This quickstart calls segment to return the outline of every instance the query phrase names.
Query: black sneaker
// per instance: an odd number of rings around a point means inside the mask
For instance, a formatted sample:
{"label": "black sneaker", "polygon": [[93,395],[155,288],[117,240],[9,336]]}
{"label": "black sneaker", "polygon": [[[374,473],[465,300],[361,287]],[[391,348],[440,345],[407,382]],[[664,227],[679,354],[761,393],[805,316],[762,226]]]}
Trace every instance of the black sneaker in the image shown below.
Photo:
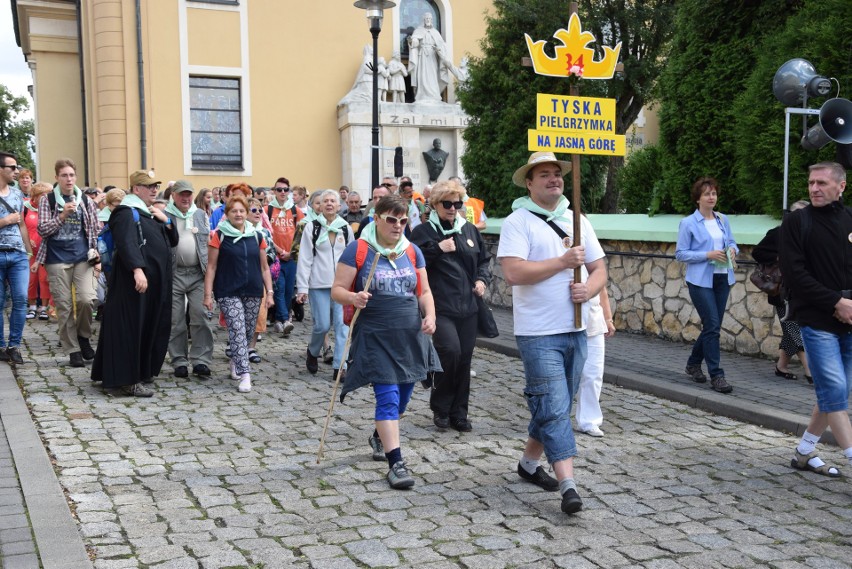
{"label": "black sneaker", "polygon": [[435,413],[433,417],[433,424],[440,429],[447,429],[450,425],[450,421],[448,416],[440,415]]}
{"label": "black sneaker", "polygon": [[702,370],[700,365],[687,365],[685,371],[688,376],[696,383],[706,383],[707,379]]}
{"label": "black sneaker", "polygon": [[308,371],[312,374],[316,374],[318,370],[318,358],[312,355],[309,348],[306,351],[306,367]]}
{"label": "black sneaker", "polygon": [[727,382],[723,376],[719,376],[711,378],[711,385],[712,389],[718,392],[723,394],[730,393],[734,388],[729,384]]}
{"label": "black sneaker", "polygon": [[206,364],[197,364],[193,366],[192,373],[197,376],[198,376],[202,379],[205,379],[211,375],[211,371]]}
{"label": "black sneaker", "polygon": [[450,422],[452,428],[460,432],[471,432],[473,427],[470,421],[466,419],[457,419],[453,418]]}
{"label": "black sneaker", "polygon": [[386,459],[382,443],[379,437],[372,435],[368,438],[368,442],[372,450],[372,460],[377,461],[382,461]]}
{"label": "black sneaker", "polygon": [[11,359],[6,347],[0,347],[0,361],[7,362]]}
{"label": "black sneaker", "polygon": [[81,352],[72,352],[69,357],[69,362],[71,367],[84,367],[85,365],[83,357]]}
{"label": "black sneaker", "polygon": [[404,461],[398,461],[390,468],[387,475],[387,479],[392,489],[407,489],[414,486],[415,482],[408,472],[407,467]]}
{"label": "black sneaker", "polygon": [[89,338],[78,336],[78,341],[80,348],[80,352],[84,360],[89,361],[93,360],[95,356],[95,351],[91,346]]}
{"label": "black sneaker", "polygon": [[328,346],[322,350],[322,358],[325,364],[332,364],[334,355],[333,352],[333,348],[330,346]]}
{"label": "black sneaker", "polygon": [[179,366],[174,369],[174,376],[180,378],[187,378],[188,376],[188,370],[187,366]]}
{"label": "black sneaker", "polygon": [[301,323],[304,319],[304,305],[299,303],[293,302],[292,307],[293,319]]}
{"label": "black sneaker", "polygon": [[568,514],[573,514],[582,510],[582,501],[575,489],[570,488],[562,495],[561,508],[562,512]]}
{"label": "black sneaker", "polygon": [[519,476],[525,480],[534,484],[547,491],[555,491],[559,489],[559,484],[557,480],[546,473],[543,467],[538,466],[534,474],[529,474],[519,463],[517,469]]}
{"label": "black sneaker", "polygon": [[21,355],[18,347],[9,347],[5,352],[10,362],[15,365],[21,365],[25,363]]}

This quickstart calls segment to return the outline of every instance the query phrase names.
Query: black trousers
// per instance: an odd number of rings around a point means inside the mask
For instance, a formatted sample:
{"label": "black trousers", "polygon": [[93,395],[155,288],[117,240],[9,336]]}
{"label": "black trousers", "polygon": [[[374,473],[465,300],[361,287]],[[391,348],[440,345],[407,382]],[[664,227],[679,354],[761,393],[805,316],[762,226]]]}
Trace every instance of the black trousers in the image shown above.
{"label": "black trousers", "polygon": [[439,356],[443,372],[435,373],[434,386],[429,403],[433,413],[455,419],[467,419],[470,390],[470,366],[477,333],[477,318],[475,314],[468,317],[453,318],[439,314],[436,317],[436,331],[433,336],[433,344]]}

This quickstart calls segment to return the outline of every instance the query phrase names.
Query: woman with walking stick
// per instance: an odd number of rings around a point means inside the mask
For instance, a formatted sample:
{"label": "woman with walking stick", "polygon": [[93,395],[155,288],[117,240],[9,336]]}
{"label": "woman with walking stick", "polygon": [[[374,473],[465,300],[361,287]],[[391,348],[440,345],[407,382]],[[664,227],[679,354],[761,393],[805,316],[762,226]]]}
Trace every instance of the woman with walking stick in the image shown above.
{"label": "woman with walking stick", "polygon": [[[440,370],[438,357],[427,336],[435,332],[435,308],[426,273],[422,252],[405,238],[403,233],[407,223],[408,204],[400,196],[386,196],[375,205],[375,221],[365,227],[359,239],[349,244],[340,258],[332,289],[332,299],[342,305],[350,305],[359,310],[359,318],[352,329],[351,346],[341,397],[360,387],[371,384],[376,398],[375,415],[375,430],[369,440],[374,460],[387,460],[389,468],[387,479],[393,489],[411,488],[415,483],[402,456],[399,432],[399,419],[409,402],[415,382],[426,379],[427,374]],[[368,290],[363,290],[376,254],[379,258]]]}

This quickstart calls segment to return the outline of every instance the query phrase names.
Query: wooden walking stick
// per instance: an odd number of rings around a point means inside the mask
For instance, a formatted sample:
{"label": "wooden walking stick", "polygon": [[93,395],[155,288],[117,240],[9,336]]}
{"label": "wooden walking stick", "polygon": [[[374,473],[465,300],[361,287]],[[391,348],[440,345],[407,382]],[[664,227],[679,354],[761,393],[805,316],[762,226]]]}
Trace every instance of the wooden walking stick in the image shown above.
{"label": "wooden walking stick", "polygon": [[[319,446],[316,463],[319,464],[322,458],[324,443],[333,410],[337,392],[341,379],[345,374],[345,369],[342,364],[335,381]],[[341,364],[345,363],[347,358],[352,336],[356,322],[360,313],[361,309],[357,308],[354,313],[351,321],[349,325],[349,332],[344,347],[341,359]],[[377,266],[378,261],[381,255],[376,251],[374,257],[364,289],[368,291]]]}

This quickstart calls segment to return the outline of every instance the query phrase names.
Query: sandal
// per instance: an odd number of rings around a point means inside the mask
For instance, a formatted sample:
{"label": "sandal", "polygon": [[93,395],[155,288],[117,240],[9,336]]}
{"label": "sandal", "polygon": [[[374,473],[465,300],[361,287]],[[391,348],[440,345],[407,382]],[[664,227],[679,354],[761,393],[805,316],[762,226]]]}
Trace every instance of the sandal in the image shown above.
{"label": "sandal", "polygon": [[251,363],[259,363],[263,360],[262,359],[257,353],[255,349],[252,349],[248,350],[248,358]]}
{"label": "sandal", "polygon": [[792,373],[781,371],[776,365],[775,370],[775,375],[779,377],[782,377],[789,380],[796,380],[798,379],[796,375]]}
{"label": "sandal", "polygon": [[35,309],[28,309],[26,315],[26,320],[36,319],[36,313]]}
{"label": "sandal", "polygon": [[[791,461],[791,467],[798,470],[805,471],[810,471],[815,473],[833,478],[837,478],[841,477],[841,473],[836,467],[832,467],[824,463],[817,455],[816,451],[806,455],[801,454],[795,449],[795,457]],[[822,463],[820,466],[814,466],[809,463],[813,458]]]}

